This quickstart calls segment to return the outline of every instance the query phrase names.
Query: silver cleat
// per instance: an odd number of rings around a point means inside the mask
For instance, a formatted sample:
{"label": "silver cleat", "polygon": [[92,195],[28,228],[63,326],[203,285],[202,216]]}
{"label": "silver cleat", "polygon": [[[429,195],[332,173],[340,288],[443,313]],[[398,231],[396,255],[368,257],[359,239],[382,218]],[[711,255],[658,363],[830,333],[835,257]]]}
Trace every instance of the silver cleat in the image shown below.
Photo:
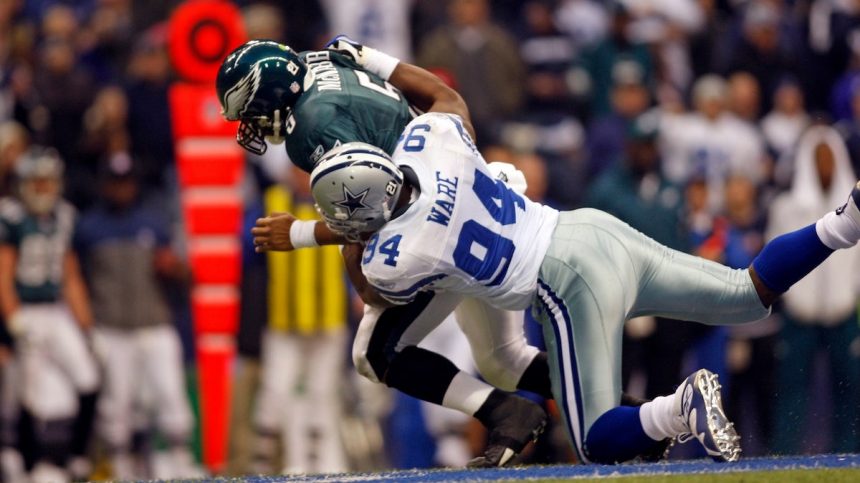
{"label": "silver cleat", "polygon": [[740,437],[737,433],[732,422],[728,420],[723,409],[721,399],[720,386],[717,375],[705,369],[700,369],[685,380],[683,384],[686,385],[682,391],[681,414],[691,432],[679,436],[677,441],[683,443],[695,437],[714,460],[730,462],[738,461],[741,452]]}

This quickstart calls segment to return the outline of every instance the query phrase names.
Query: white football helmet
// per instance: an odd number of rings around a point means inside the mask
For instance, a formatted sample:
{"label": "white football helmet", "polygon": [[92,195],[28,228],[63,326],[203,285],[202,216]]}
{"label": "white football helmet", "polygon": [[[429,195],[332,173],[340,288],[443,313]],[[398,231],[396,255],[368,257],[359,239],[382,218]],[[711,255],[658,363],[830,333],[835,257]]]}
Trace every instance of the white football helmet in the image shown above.
{"label": "white football helmet", "polygon": [[390,220],[403,185],[403,174],[384,151],[369,144],[358,142],[351,142],[333,149],[324,155],[311,174],[311,188],[317,209],[330,229],[352,241],[361,241],[362,235],[375,232]]}

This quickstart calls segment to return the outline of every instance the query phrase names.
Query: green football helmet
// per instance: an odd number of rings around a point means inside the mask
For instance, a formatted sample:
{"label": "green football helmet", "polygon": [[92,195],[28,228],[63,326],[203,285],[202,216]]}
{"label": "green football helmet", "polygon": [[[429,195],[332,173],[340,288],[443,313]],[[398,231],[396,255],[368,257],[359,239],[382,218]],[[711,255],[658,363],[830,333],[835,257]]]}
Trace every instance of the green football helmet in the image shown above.
{"label": "green football helmet", "polygon": [[237,142],[248,151],[260,155],[266,151],[266,141],[277,144],[284,141],[285,123],[294,104],[314,79],[306,65],[290,47],[270,40],[252,40],[242,45],[227,56],[219,69],[216,80],[216,88],[223,115],[229,121],[240,121]]}

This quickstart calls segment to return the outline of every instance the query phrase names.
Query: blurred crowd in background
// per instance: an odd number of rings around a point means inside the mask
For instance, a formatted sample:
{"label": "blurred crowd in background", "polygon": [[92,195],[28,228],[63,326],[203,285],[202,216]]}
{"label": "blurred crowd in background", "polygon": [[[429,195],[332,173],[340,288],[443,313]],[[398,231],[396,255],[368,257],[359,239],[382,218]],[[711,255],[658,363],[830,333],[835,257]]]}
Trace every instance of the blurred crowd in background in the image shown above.
{"label": "blurred crowd in background", "polygon": [[[248,37],[283,41],[298,51],[321,49],[334,34],[341,34],[433,71],[460,92],[468,104],[485,159],[514,163],[527,177],[529,197],[561,209],[593,207],[608,211],[665,245],[739,268],[746,267],[771,236],[804,226],[841,204],[860,173],[860,0],[283,0],[240,3]],[[139,394],[122,386],[146,365],[132,363],[114,382],[105,370],[90,456],[95,452],[130,476],[193,476],[199,469],[178,449],[194,444],[190,407],[195,407],[188,288],[167,93],[173,76],[166,49],[165,21],[178,1],[85,0],[0,0],[0,196],[13,196],[15,164],[31,144],[55,148],[65,162],[64,196],[82,215],[76,243],[100,332],[165,329],[180,335],[188,379],[187,394],[162,400],[161,386],[176,387],[186,376],[177,364],[154,369],[139,380],[154,381]],[[337,254],[264,256],[255,254],[246,230],[240,327],[231,428],[230,473],[308,472],[463,464],[483,447],[480,424],[359,380],[349,366],[349,344],[362,307],[343,280]],[[721,374],[730,415],[737,420],[746,454],[860,451],[860,341],[857,316],[858,252],[842,251],[791,290],[767,320],[741,327],[717,328],[651,318],[631,320],[625,334],[624,374],[627,392],[647,398],[671,392],[681,375],[703,366]],[[249,156],[244,186],[248,225],[264,213],[287,207],[313,217],[303,174],[291,168],[282,149],[270,149],[264,158]],[[98,229],[110,225],[119,234],[146,226],[151,239],[127,238],[154,261],[127,290],[110,282],[127,257],[100,251]],[[540,462],[571,461],[564,433],[556,427],[525,458]],[[2,451],[21,446],[13,434],[15,380],[4,374]],[[443,326],[434,342],[463,367],[472,364],[461,336]],[[174,469],[159,473],[140,456],[169,454]],[[9,367],[16,357],[12,336],[0,362]],[[526,320],[538,346],[540,331]],[[179,344],[169,333],[162,344]]]}

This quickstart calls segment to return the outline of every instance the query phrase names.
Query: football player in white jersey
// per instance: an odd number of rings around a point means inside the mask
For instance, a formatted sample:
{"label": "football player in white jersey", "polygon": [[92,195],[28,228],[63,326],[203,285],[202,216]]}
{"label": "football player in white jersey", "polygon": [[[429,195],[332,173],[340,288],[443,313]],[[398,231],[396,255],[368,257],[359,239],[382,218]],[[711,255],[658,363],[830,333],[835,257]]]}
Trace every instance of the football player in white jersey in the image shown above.
{"label": "football player in white jersey", "polygon": [[[463,299],[459,294],[424,292],[410,304],[386,309],[366,307],[353,347],[353,359],[358,372],[375,382],[381,382],[412,396],[477,417],[489,430],[487,452],[473,465],[492,466],[504,463],[501,459],[506,447],[518,452],[544,424],[546,413],[540,405],[507,391],[523,389],[551,398],[549,368],[546,354],[527,344],[524,334],[522,314],[507,313],[479,301]],[[271,111],[285,109],[298,124],[284,132],[284,142],[293,162],[309,173],[327,150],[349,141],[365,141],[392,153],[403,128],[409,123],[414,113],[406,99],[420,110],[468,113],[463,99],[433,74],[338,36],[326,51],[297,53],[272,42],[251,41],[225,60],[218,82],[225,113],[230,111],[232,95],[262,65],[260,88],[242,118],[251,125],[275,115]],[[468,339],[479,373],[498,390],[465,372],[444,357],[417,344],[456,308],[458,322]],[[285,225],[287,236],[298,228],[316,245],[313,222],[295,221],[288,215],[262,218],[253,231],[258,251],[278,249],[279,243],[264,234]],[[325,82],[316,82],[285,104],[282,97],[292,84],[300,85],[274,63],[258,64],[274,58],[303,67]],[[255,135],[239,143],[250,146],[251,138],[262,140],[262,130],[254,128]],[[296,81],[306,76],[301,68],[296,73]],[[369,75],[376,79],[368,84],[360,80]]]}
{"label": "football player in white jersey", "polygon": [[549,349],[553,396],[561,411],[571,441],[582,462],[611,463],[629,460],[654,449],[664,438],[696,438],[716,461],[737,461],[741,450],[737,433],[723,411],[717,376],[702,368],[685,379],[675,392],[636,407],[620,405],[622,328],[626,319],[648,314],[715,325],[737,324],[764,318],[774,300],[838,249],[854,246],[860,238],[860,183],[854,188],[845,204],[807,227],[772,240],[746,270],[733,269],[664,247],[608,214],[591,208],[560,213],[520,196],[492,177],[457,116],[431,112],[415,119],[407,127],[393,156],[362,143],[349,143],[327,154],[312,172],[312,191],[329,229],[347,240],[365,240],[364,248],[349,244],[344,250],[348,269],[362,271],[367,283],[358,288],[366,302],[379,306],[408,303],[426,290],[467,295],[485,300],[496,307],[515,310],[531,307],[540,318]]}

